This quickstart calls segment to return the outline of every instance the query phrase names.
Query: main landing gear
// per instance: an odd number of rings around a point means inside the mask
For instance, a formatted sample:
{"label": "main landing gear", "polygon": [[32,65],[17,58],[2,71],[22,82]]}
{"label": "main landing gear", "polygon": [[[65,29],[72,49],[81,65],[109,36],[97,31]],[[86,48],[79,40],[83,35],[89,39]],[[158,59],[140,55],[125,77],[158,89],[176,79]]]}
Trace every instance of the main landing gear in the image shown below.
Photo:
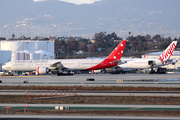
{"label": "main landing gear", "polygon": [[115,71],[110,74],[126,74],[126,71],[121,70],[119,71]]}
{"label": "main landing gear", "polygon": [[155,64],[155,61],[148,61],[148,65],[152,66],[151,67],[151,72],[150,70],[149,74],[165,74],[167,72],[167,68],[158,68],[156,72],[153,68]]}
{"label": "main landing gear", "polygon": [[151,65],[151,72],[150,70],[149,74],[165,74],[167,72],[167,68],[158,68],[156,73],[154,69],[153,71],[153,67]]}
{"label": "main landing gear", "polygon": [[57,73],[57,76],[73,76],[74,74],[70,72],[63,72],[61,73]]}

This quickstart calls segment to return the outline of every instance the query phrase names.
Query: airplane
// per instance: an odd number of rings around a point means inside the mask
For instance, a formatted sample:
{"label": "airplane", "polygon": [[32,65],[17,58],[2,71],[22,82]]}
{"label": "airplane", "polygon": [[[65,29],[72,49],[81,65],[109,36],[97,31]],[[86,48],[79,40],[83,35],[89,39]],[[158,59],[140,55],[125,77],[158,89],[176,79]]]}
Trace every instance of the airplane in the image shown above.
{"label": "airplane", "polygon": [[161,67],[161,69],[159,68],[158,67],[170,64],[174,64],[178,61],[176,60],[171,59],[177,43],[177,41],[173,41],[162,53],[158,58],[142,58],[128,59],[124,60],[126,59],[121,59],[121,60],[126,62],[123,64],[117,65],[119,66],[113,66],[117,68],[115,69],[120,69],[122,71],[128,69],[149,69],[151,68],[150,74],[154,74],[156,72],[152,69],[154,68],[158,68],[157,72],[161,74],[162,72],[163,74],[167,71],[164,71]]}
{"label": "airplane", "polygon": [[4,65],[2,66],[3,70],[6,70],[10,72],[15,71],[23,71],[25,72],[36,71],[36,74],[46,74],[50,72],[50,70],[53,74],[62,75],[67,72],[70,73],[70,71],[89,70],[95,70],[107,68],[119,65],[117,64],[122,62],[120,60],[123,53],[124,47],[125,49],[126,40],[123,40],[112,52],[106,59],[63,59],[45,60],[17,60],[8,62]]}

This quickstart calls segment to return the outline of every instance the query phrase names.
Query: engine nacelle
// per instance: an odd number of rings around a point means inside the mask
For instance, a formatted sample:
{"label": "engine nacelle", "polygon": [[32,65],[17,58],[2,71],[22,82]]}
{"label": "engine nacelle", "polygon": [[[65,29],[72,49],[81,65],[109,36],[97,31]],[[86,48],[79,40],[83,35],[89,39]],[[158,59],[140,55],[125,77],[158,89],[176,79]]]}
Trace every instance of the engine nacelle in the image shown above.
{"label": "engine nacelle", "polygon": [[40,74],[38,75],[42,74],[46,74],[50,72],[49,68],[41,66],[42,67],[38,67],[36,70],[36,74]]}
{"label": "engine nacelle", "polygon": [[173,58],[172,62],[172,66],[173,65],[177,64],[175,63],[178,62],[178,60],[174,60]]}

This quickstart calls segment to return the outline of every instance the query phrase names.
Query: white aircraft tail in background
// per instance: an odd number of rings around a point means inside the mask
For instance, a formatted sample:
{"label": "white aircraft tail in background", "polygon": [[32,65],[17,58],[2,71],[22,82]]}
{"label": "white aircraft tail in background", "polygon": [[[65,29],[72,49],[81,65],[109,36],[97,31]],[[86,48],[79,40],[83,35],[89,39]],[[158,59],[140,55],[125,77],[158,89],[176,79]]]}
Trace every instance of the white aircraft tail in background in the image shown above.
{"label": "white aircraft tail in background", "polygon": [[[162,53],[158,58],[139,58],[131,59],[127,59],[125,64],[118,65],[118,67],[120,67],[119,69],[123,70],[128,69],[147,69],[151,68],[151,72],[149,73],[154,73],[154,72],[153,68],[157,68],[164,65],[170,64],[174,64],[178,61],[177,60],[173,60],[171,59],[173,55],[177,42],[178,41],[173,41]],[[165,73],[164,71],[161,73]]]}
{"label": "white aircraft tail in background", "polygon": [[174,51],[177,43],[177,41],[173,41],[163,52],[159,57],[158,61],[159,60],[162,62],[164,62],[172,58],[173,54]]}

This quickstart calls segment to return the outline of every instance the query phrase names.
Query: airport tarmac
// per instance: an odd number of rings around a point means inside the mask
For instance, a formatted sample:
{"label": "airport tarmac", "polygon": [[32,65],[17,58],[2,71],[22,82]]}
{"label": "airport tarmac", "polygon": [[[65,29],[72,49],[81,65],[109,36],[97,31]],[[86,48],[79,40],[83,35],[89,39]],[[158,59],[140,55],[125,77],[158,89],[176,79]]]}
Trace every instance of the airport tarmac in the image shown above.
{"label": "airport tarmac", "polygon": [[69,96],[79,95],[84,96],[159,96],[164,96],[168,97],[172,96],[176,97],[180,97],[180,92],[178,91],[88,91],[76,90],[78,91],[71,90],[73,91],[65,90],[60,91],[58,90],[0,90],[0,95],[36,95],[41,95],[43,96],[47,94],[49,97],[50,95],[57,96],[62,96],[60,97]]}
{"label": "airport tarmac", "polygon": [[[12,108],[10,109],[24,109],[24,106],[29,106],[30,111],[32,109],[38,108],[41,109],[55,109],[55,106],[63,106],[64,110],[74,109],[83,110],[97,110],[95,109],[102,110],[114,109],[117,110],[134,110],[132,111],[141,110],[145,110],[149,111],[154,110],[163,110],[161,111],[168,110],[175,110],[179,111],[180,107],[179,105],[124,105],[98,104],[0,104],[0,108],[1,107],[7,108],[5,107],[8,106]],[[43,119],[41,120],[48,119],[54,119],[52,120],[59,119],[67,119],[67,120],[71,119],[76,120],[92,119],[101,120],[120,120],[118,119],[127,120],[158,120],[168,120],[179,119],[179,117],[157,116],[100,116],[96,115],[92,116],[86,116],[78,115],[74,116],[68,115],[69,116],[51,115],[10,115],[1,115],[0,118],[21,118],[26,119],[30,118],[37,119]]]}
{"label": "airport tarmac", "polygon": [[68,116],[50,115],[25,115],[27,116],[21,115],[1,115],[0,118],[6,120],[12,119],[23,120],[31,119],[46,120],[179,120],[180,118],[180,117],[170,117],[164,116],[166,117],[158,116],[95,116],[97,115],[91,116],[83,116],[79,115],[75,116],[68,115]]}
{"label": "airport tarmac", "polygon": [[[6,108],[6,106],[10,106],[12,110],[14,108],[20,109],[18,108],[20,107],[29,106],[29,108],[36,109],[38,109],[34,107],[38,107],[44,109],[48,108],[49,109],[55,109],[56,106],[63,106],[64,109],[62,110],[72,109],[70,108],[74,109],[72,108],[81,109],[86,109],[84,108],[91,109],[89,108],[95,109],[99,108],[104,109],[115,109],[119,108],[120,109],[137,110],[147,109],[152,110],[169,110],[174,109],[179,111],[180,109],[180,105],[129,105],[113,104],[26,104],[22,103],[24,104],[0,104],[0,108],[2,107]],[[59,108],[58,110],[60,110]]]}
{"label": "airport tarmac", "polygon": [[[138,74],[134,73],[134,74],[89,74],[76,74],[72,76],[49,76],[45,75],[33,76],[1,76],[0,79],[2,82],[0,85],[21,85],[28,86],[32,85],[41,86],[103,86],[141,86],[160,87],[179,87],[180,85],[180,74],[175,73],[173,74]],[[94,81],[88,81],[86,80],[90,78],[96,80]],[[150,82],[143,81],[145,80],[158,80],[156,81],[148,81]],[[24,83],[24,81],[27,81],[27,83]],[[133,80],[138,80],[136,81],[131,81]]]}

